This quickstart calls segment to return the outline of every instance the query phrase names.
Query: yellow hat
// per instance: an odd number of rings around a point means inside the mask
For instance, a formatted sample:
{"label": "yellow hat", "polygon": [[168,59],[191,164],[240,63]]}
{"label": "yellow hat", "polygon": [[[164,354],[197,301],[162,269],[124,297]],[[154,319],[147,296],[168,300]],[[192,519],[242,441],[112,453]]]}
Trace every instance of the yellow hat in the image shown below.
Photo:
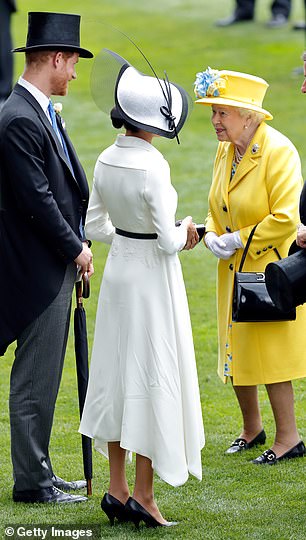
{"label": "yellow hat", "polygon": [[247,74],[233,71],[223,70],[222,71],[214,70],[209,67],[204,71],[197,73],[194,90],[197,97],[196,103],[207,105],[217,104],[249,109],[265,114],[265,120],[271,120],[273,117],[270,112],[262,108],[262,102],[269,85],[264,79]]}

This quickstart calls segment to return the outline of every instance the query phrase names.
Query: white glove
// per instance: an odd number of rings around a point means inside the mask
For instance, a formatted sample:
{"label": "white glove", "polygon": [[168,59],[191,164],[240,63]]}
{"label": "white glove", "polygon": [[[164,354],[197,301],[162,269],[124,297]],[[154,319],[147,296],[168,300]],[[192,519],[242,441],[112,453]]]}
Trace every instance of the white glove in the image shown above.
{"label": "white glove", "polygon": [[217,234],[211,231],[211,232],[206,233],[205,238],[205,242],[207,246],[214,255],[218,258],[226,260],[230,258],[234,253],[235,249],[230,250],[226,249],[226,246],[225,242],[221,240],[221,237],[218,237]]}
{"label": "white glove", "polygon": [[237,231],[230,233],[226,233],[220,236],[219,238],[225,243],[226,249],[227,250],[229,251],[238,249],[244,247],[241,241],[239,231]]}

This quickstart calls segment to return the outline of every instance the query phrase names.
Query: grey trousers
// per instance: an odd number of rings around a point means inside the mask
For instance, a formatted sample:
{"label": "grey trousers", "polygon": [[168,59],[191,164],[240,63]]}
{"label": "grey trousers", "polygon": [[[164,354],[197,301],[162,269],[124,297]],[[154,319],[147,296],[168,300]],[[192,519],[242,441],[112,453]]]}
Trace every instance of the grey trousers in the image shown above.
{"label": "grey trousers", "polygon": [[15,489],[19,491],[44,488],[52,485],[52,469],[49,457],[49,444],[56,400],[61,379],[63,365],[67,342],[70,318],[72,293],[76,274],[76,265],[72,262],[67,268],[64,280],[59,294],[46,310],[22,332],[18,339],[14,362],[11,373],[9,406],[10,410],[11,440],[11,451]]}

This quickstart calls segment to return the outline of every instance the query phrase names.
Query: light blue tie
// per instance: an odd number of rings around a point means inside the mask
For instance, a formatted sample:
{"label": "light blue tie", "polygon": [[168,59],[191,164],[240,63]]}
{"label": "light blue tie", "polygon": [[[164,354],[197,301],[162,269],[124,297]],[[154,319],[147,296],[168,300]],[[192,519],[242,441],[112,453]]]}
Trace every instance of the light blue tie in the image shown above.
{"label": "light blue tie", "polygon": [[64,152],[66,156],[72,172],[73,172],[73,168],[71,163],[70,158],[67,147],[65,141],[60,132],[57,125],[56,116],[52,102],[50,99],[48,106],[48,110],[53,128],[63,148]]}
{"label": "light blue tie", "polygon": [[[72,172],[74,176],[74,173],[73,168],[71,163],[67,147],[65,141],[60,132],[58,128],[56,120],[56,116],[52,102],[50,99],[48,107],[48,110],[53,128],[62,146],[66,156]],[[82,222],[82,217],[79,224],[79,229],[81,237],[82,239],[84,236],[84,228]]]}
{"label": "light blue tie", "polygon": [[56,116],[52,102],[50,99],[48,106],[48,110],[53,128],[58,138],[62,145],[62,138],[59,131],[56,120]]}

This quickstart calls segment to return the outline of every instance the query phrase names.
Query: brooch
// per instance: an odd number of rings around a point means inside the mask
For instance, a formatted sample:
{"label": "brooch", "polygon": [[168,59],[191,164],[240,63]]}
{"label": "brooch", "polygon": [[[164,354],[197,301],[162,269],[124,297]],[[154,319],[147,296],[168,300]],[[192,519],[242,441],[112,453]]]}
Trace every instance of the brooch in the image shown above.
{"label": "brooch", "polygon": [[256,143],[252,146],[251,153],[253,154],[257,153],[259,149],[259,145]]}

